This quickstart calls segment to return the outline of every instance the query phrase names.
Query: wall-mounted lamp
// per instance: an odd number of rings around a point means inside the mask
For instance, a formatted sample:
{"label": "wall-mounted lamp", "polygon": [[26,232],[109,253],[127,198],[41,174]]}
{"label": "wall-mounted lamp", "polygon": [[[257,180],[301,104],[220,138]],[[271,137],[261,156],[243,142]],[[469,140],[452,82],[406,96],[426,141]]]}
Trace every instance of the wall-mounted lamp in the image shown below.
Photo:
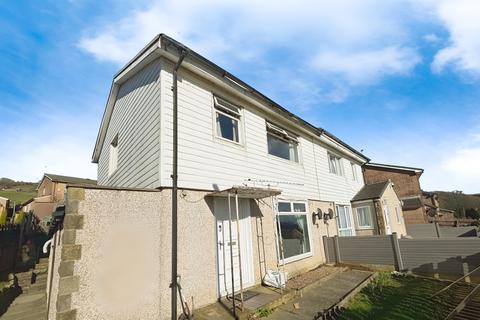
{"label": "wall-mounted lamp", "polygon": [[334,213],[332,209],[330,208],[329,207],[328,212],[323,213],[323,217],[324,223],[327,223],[329,219],[330,220],[333,219]]}
{"label": "wall-mounted lamp", "polygon": [[319,220],[323,218],[323,214],[321,209],[319,208],[317,208],[317,212],[313,212],[312,214],[312,218],[313,224],[315,224],[317,219]]}

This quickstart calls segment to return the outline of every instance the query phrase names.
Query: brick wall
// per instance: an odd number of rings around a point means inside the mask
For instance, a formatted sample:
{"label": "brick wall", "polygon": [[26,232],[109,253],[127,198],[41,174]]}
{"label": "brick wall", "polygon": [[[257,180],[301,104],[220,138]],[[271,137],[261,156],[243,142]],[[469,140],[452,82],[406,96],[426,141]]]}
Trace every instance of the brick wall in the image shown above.
{"label": "brick wall", "polygon": [[364,178],[366,184],[370,184],[387,181],[389,178],[394,184],[394,188],[397,194],[400,198],[410,196],[416,195],[421,196],[422,194],[420,185],[419,180],[420,175],[419,174],[396,171],[387,170],[383,170],[378,168],[373,168],[363,167]]}

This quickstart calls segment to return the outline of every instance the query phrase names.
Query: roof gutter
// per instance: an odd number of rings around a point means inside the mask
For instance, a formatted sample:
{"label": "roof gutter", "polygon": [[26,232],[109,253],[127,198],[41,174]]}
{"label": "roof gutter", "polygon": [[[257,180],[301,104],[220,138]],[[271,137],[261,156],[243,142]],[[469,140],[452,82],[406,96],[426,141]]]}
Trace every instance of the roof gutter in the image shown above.
{"label": "roof gutter", "polygon": [[[201,64],[205,68],[217,74],[215,76],[196,66],[191,62],[183,67],[195,73],[201,73],[204,77],[225,88],[233,90],[238,94],[239,89],[246,94],[242,97],[258,107],[262,110],[274,116],[278,117],[278,113],[300,126],[303,132],[320,140],[325,144],[335,148],[341,146],[349,150],[359,162],[367,163],[371,160],[358,151],[342,141],[324,129],[317,127],[302,119],[276,103],[272,100],[219,66],[190,49],[181,43],[163,34],[159,34],[115,75],[109,100],[104,116],[92,159],[92,162],[97,163],[104,141],[102,140],[107,132],[101,132],[104,125],[108,123],[111,115],[107,113],[107,108],[113,108],[116,94],[113,90],[115,86],[123,82],[128,73],[134,69],[137,61],[145,58],[148,54],[159,51],[156,56],[163,56],[174,63],[177,59],[176,55],[168,50],[169,44],[180,51],[184,50],[188,52],[191,61],[195,60]],[[266,107],[265,104],[274,109],[280,112],[276,112]],[[263,100],[264,104],[258,102]]]}

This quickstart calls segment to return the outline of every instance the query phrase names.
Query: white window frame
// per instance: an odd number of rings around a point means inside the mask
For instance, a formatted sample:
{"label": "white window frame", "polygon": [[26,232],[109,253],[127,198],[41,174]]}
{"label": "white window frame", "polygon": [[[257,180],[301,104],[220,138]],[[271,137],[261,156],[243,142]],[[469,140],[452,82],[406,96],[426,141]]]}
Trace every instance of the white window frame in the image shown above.
{"label": "white window frame", "polygon": [[[351,206],[342,204],[337,204],[335,205],[336,213],[336,220],[338,232],[339,237],[344,235],[340,235],[340,232],[348,230],[350,230],[352,234],[349,236],[354,236],[356,235],[355,228]],[[348,213],[348,218],[350,222],[350,228],[340,228],[340,220],[338,207],[344,207],[347,209]]]}
{"label": "white window frame", "polygon": [[[329,151],[328,150],[327,155],[329,167],[329,172],[336,175],[340,176],[344,176],[343,160],[342,157],[341,157],[336,154]],[[333,156],[334,165],[332,165],[331,157],[332,158]]]}
{"label": "white window frame", "polygon": [[[368,205],[364,206],[360,206],[355,208],[355,212],[357,217],[357,228],[360,229],[365,230],[369,230],[374,229],[374,224],[373,217],[371,209],[372,208]],[[371,224],[369,225],[363,225],[365,226],[360,225],[360,219],[359,217],[360,215],[358,210],[360,209],[366,209],[368,214],[370,218],[369,219]]]}
{"label": "white window frame", "polygon": [[[299,142],[298,137],[284,129],[266,120],[266,126],[267,148],[267,154],[281,160],[288,161],[296,163],[300,163]],[[268,149],[268,135],[270,135],[289,144],[289,148],[294,147],[295,149],[295,153],[296,159],[286,159],[270,153]]]}
{"label": "white window frame", "polygon": [[[275,230],[278,230],[278,216],[286,216],[305,215],[308,235],[309,247],[310,251],[302,254],[283,259],[280,250],[280,244],[281,234],[278,234],[278,231],[276,232],[277,236],[276,243],[277,251],[277,255],[279,264],[288,263],[301,260],[313,256],[314,252],[313,244],[312,239],[312,230],[311,226],[310,214],[308,214],[308,201],[302,200],[295,200],[277,199],[275,203]],[[279,202],[290,203],[290,212],[279,212],[278,206]],[[301,203],[305,205],[305,212],[294,212],[293,205],[295,203]],[[279,229],[280,233],[281,233],[281,228]]]}
{"label": "white window frame", "polygon": [[112,140],[109,147],[109,154],[108,173],[108,177],[111,177],[118,169],[118,134],[116,134],[114,138]]}
{"label": "white window frame", "polygon": [[352,173],[353,182],[354,181],[358,181],[357,168],[355,163],[351,162],[350,162]]}
{"label": "white window frame", "polygon": [[[214,128],[214,134],[217,139],[239,145],[243,145],[243,109],[235,104],[231,103],[224,99],[214,95],[213,98],[213,102]],[[218,129],[217,114],[220,114],[229,118],[233,120],[237,121],[238,141],[232,140],[222,137],[222,136]]]}
{"label": "white window frame", "polygon": [[399,206],[395,206],[395,210],[398,224],[402,224],[403,221],[402,216],[400,213],[400,209]]}

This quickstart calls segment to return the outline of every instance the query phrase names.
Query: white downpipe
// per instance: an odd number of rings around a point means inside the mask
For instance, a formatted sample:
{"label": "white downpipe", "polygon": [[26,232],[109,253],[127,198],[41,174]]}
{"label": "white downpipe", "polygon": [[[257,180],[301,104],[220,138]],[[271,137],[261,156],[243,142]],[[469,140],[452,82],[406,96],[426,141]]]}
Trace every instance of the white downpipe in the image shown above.
{"label": "white downpipe", "polygon": [[47,253],[48,251],[48,246],[51,245],[52,242],[54,238],[52,237],[50,240],[46,241],[44,245],[43,246],[43,250],[42,248],[43,253]]}

